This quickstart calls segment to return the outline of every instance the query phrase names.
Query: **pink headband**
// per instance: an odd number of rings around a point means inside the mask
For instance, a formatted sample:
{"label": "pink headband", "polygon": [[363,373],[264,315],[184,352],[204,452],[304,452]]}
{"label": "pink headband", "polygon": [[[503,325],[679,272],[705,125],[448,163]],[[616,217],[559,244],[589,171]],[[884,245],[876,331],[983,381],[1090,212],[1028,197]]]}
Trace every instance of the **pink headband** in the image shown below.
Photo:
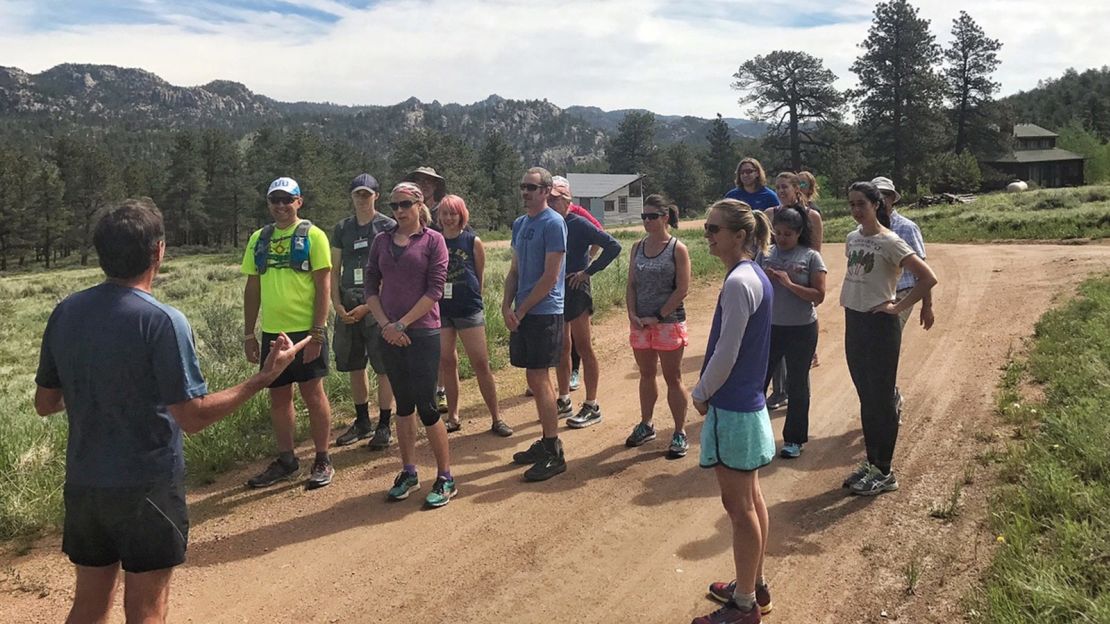
{"label": "pink headband", "polygon": [[422,190],[416,184],[409,182],[400,182],[392,189],[392,193],[403,193],[415,197],[418,201],[423,202],[424,199]]}

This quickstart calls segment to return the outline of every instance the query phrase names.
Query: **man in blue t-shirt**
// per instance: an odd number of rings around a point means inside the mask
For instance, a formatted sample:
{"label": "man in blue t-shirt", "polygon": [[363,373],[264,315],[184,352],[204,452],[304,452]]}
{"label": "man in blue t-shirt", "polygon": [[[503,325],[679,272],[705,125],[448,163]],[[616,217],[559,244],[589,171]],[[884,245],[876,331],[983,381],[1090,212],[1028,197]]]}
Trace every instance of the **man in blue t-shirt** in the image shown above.
{"label": "man in blue t-shirt", "polygon": [[192,330],[182,313],[152,297],[151,286],[165,255],[164,228],[161,213],[149,200],[130,200],[106,213],[96,224],[93,240],[106,282],[69,296],[53,310],[44,333],[36,379],[35,410],[42,416],[66,410],[69,428],[64,493],[65,513],[62,549],[76,566],[77,589],[68,622],[107,621],[120,568],[124,569],[126,621],[165,621],[172,568],[184,561],[189,527],[183,486],[184,466],[182,432],[195,433],[229,414],[278,377],[308,341],[293,345],[283,333],[277,337],[261,370],[236,387],[210,395],[197,360]]}
{"label": "man in blue t-shirt", "polygon": [[512,231],[512,261],[505,282],[501,312],[510,335],[510,362],[516,367],[525,368],[528,385],[534,396],[543,436],[525,451],[516,453],[513,458],[515,463],[532,466],[523,474],[529,481],[543,481],[566,470],[562,446],[558,438],[558,415],[549,370],[557,365],[562,354],[564,335],[564,287],[567,228],[564,219],[547,205],[553,182],[550,172],[540,167],[532,167],[521,178],[520,189],[527,213],[514,220]]}

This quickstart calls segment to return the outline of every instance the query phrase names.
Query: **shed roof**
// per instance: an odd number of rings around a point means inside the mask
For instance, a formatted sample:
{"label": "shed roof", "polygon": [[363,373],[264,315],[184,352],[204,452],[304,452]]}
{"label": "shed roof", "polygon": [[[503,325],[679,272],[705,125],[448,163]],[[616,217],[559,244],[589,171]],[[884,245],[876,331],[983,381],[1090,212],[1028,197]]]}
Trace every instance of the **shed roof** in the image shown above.
{"label": "shed roof", "polygon": [[586,174],[570,173],[566,176],[570,184],[572,193],[577,197],[597,198],[606,196],[642,178],[643,174]]}
{"label": "shed roof", "polygon": [[1013,135],[1017,138],[1057,137],[1059,135],[1035,124],[1015,124]]}
{"label": "shed roof", "polygon": [[1035,150],[1019,150],[1010,154],[989,162],[1008,163],[1027,163],[1078,160],[1086,159],[1084,155],[1058,148],[1053,149]]}

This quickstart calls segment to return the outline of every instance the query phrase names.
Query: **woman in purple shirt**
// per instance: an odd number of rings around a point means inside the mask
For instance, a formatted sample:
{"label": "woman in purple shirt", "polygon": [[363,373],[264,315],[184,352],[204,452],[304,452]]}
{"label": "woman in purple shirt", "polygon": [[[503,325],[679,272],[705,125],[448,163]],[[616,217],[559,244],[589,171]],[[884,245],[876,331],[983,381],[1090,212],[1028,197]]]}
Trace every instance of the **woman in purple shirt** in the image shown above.
{"label": "woman in purple shirt", "polygon": [[441,234],[429,228],[430,214],[420,188],[413,183],[403,182],[393,188],[389,203],[398,226],[392,230],[380,233],[374,240],[367,260],[365,290],[367,303],[381,330],[384,363],[394,391],[398,420],[397,429],[403,467],[388,494],[390,500],[403,500],[420,487],[414,462],[416,433],[413,413],[417,412],[423,424],[437,464],[437,479],[425,502],[429,507],[441,507],[457,494],[456,484],[451,474],[447,432],[436,406],[435,394],[440,352],[440,319],[438,301],[442,298],[448,262],[446,244]]}

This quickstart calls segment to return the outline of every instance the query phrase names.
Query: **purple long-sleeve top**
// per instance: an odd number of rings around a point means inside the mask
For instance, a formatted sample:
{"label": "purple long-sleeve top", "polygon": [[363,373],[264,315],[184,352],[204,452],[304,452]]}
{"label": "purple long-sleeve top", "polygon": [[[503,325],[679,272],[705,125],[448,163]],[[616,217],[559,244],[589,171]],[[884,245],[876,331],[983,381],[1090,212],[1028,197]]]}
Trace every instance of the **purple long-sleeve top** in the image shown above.
{"label": "purple long-sleeve top", "polygon": [[[374,295],[379,296],[384,313],[392,322],[401,319],[424,296],[437,302],[442,298],[448,263],[447,248],[443,237],[440,233],[425,227],[410,236],[409,244],[395,258],[392,247],[393,231],[382,232],[374,238],[365,268],[364,294],[367,300]],[[411,329],[437,329],[441,326],[438,302],[422,317],[409,324]]]}

